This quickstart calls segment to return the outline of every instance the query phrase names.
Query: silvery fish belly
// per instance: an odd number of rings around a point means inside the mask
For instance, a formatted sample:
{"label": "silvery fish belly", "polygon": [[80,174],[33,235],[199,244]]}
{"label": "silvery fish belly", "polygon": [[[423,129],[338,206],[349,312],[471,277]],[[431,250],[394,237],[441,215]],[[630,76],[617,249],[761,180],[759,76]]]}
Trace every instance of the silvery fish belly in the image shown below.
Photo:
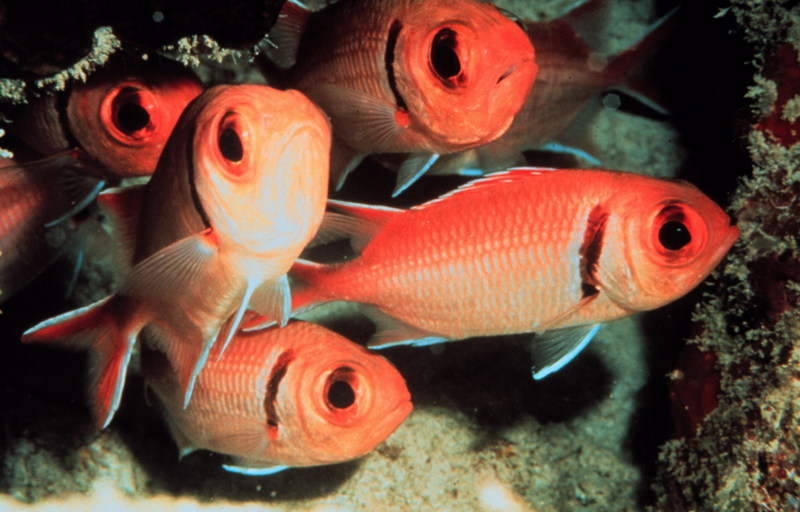
{"label": "silvery fish belly", "polygon": [[739,235],[737,229],[717,205],[689,183],[656,179],[635,174],[597,170],[555,170],[522,168],[489,176],[471,183],[434,201],[406,210],[333,202],[333,209],[341,211],[328,223],[351,233],[362,252],[358,258],[331,266],[299,261],[291,271],[298,283],[293,296],[293,308],[300,309],[329,300],[348,300],[370,305],[378,325],[373,346],[516,333],[553,331],[575,326],[592,334],[594,325],[667,304],[693,289],[716,266]]}
{"label": "silvery fish belly", "polygon": [[[294,19],[301,16],[309,20],[299,42],[278,41],[279,48],[299,46],[296,66],[291,70],[289,83],[306,94],[330,116],[337,142],[332,160],[332,177],[341,181],[364,155],[389,152],[407,152],[426,155],[420,162],[436,154],[449,153],[488,142],[500,136],[520,109],[536,75],[534,50],[523,30],[491,4],[469,0],[355,0],[331,5],[313,14],[304,13],[294,4],[287,2],[283,20],[276,27],[293,22],[297,32],[303,24]],[[425,167],[408,165],[399,178],[398,189],[409,185]],[[287,31],[278,30],[278,38]]]}
{"label": "silvery fish belly", "polygon": [[[106,426],[119,404],[127,365],[138,333],[149,324],[158,335],[154,343],[168,355],[181,383],[187,405],[195,382],[218,335],[223,352],[248,307],[275,321],[285,325],[290,307],[287,270],[317,230],[323,214],[327,188],[331,129],[323,115],[306,97],[296,91],[281,91],[257,84],[209,88],[186,108],[170,138],[148,185],[104,192],[99,199],[121,236],[131,266],[117,293],[86,307],[43,322],[25,333],[22,341],[59,341],[90,347],[93,373],[91,381],[92,406],[100,426]],[[228,329],[219,336],[227,321]]]}
{"label": "silvery fish belly", "polygon": [[142,368],[148,387],[155,391],[168,424],[182,456],[196,449],[205,449],[233,456],[235,460],[226,469],[247,474],[263,474],[273,472],[286,466],[308,466],[342,462],[364,455],[389,436],[411,412],[412,406],[404,380],[394,367],[383,358],[318,325],[294,321],[283,327],[236,335],[220,359],[216,349],[197,381],[192,402],[184,408],[182,387],[168,361],[160,352],[145,350],[142,357]]}

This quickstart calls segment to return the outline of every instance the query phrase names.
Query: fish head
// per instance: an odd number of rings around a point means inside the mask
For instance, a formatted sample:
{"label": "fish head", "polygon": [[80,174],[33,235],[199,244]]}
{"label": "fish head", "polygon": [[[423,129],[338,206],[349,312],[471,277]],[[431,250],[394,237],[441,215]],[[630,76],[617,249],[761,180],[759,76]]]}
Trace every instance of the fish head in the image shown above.
{"label": "fish head", "polygon": [[523,29],[491,4],[464,0],[432,0],[412,3],[406,15],[399,19],[394,67],[398,95],[405,101],[411,123],[427,132],[428,137],[451,152],[490,142],[503,134],[521,108],[532,86],[538,70],[532,44]]}
{"label": "fish head", "polygon": [[283,91],[259,85],[217,86],[206,94],[194,119],[191,170],[200,208],[222,244],[247,248],[251,252],[261,254],[277,250],[290,244],[304,246],[315,232],[322,218],[327,191],[331,137],[330,125],[324,115],[302,94],[294,90]]}
{"label": "fish head", "polygon": [[176,63],[147,66],[141,63],[126,63],[124,67],[117,65],[98,71],[85,83],[75,85],[70,93],[66,110],[67,121],[71,134],[91,158],[103,167],[98,172],[121,178],[150,175],[154,172],[163,149],[185,107],[202,92],[203,86],[194,74]]}
{"label": "fish head", "polygon": [[302,453],[305,460],[300,462],[305,465],[340,462],[362,456],[387,439],[400,425],[413,409],[408,389],[402,376],[386,359],[340,336],[314,324],[307,324],[310,328],[326,332],[325,339],[302,347],[296,346],[294,360],[288,365],[278,391],[276,409],[281,420],[272,448],[281,446],[292,454]]}
{"label": "fish head", "polygon": [[660,180],[647,178],[634,193],[622,193],[626,198],[613,206],[598,267],[598,272],[601,288],[615,303],[630,311],[643,311],[657,308],[675,300],[692,290],[718,265],[738,237],[739,232],[729,216],[712,200],[691,184],[678,180]]}

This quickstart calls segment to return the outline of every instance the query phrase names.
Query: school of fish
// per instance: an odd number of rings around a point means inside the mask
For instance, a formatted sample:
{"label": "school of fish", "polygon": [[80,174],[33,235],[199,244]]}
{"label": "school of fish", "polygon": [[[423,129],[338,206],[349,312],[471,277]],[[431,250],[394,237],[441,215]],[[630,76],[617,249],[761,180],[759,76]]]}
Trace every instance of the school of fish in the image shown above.
{"label": "school of fish", "polygon": [[[520,20],[490,4],[471,0],[341,0],[314,12],[290,0],[269,35],[269,85],[208,83],[169,59],[144,61],[123,55],[59,96],[45,96],[12,111],[15,156],[0,167],[0,302],[8,300],[65,253],[80,262],[82,241],[97,226],[87,221],[86,211],[101,211],[116,240],[117,288],[105,298],[42,321],[23,332],[22,341],[88,351],[90,407],[98,428],[108,427],[121,403],[131,357],[140,354],[142,375],[178,447],[180,458],[200,448],[230,456],[223,469],[247,475],[266,475],[290,467],[330,464],[362,457],[388,438],[413,410],[404,376],[374,349],[398,345],[420,346],[475,337],[531,333],[532,378],[541,379],[565,366],[589,343],[603,323],[663,306],[687,294],[709,275],[739,237],[736,225],[720,207],[690,183],[596,168],[555,169],[527,166],[523,152],[532,149],[566,151],[596,165],[589,139],[576,136],[600,93],[616,89],[662,114],[666,113],[641,64],[668,34],[674,11],[654,23],[636,44],[599,64],[582,35],[602,1],[587,0],[551,23]],[[405,209],[335,200],[336,190],[366,157],[396,170],[395,196],[426,174],[486,175],[425,203]],[[349,301],[376,326],[366,348],[321,325],[297,319],[323,303]],[[325,264],[301,258],[305,248],[347,238],[356,255]]]}

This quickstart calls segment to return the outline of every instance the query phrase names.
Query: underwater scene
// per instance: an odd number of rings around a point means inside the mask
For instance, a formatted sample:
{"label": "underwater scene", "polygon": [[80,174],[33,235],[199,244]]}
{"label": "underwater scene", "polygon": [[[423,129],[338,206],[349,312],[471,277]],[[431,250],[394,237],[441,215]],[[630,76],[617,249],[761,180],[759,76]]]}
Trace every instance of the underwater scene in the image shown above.
{"label": "underwater scene", "polygon": [[0,510],[474,511],[479,512],[800,511],[800,155],[800,4],[787,0],[335,0],[134,0],[115,4],[94,0],[0,1],[0,410]]}

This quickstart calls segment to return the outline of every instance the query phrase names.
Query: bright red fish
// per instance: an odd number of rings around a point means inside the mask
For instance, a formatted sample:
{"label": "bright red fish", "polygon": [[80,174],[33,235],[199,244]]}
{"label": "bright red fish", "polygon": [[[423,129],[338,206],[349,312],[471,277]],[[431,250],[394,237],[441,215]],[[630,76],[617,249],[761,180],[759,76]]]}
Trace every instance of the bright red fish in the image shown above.
{"label": "bright red fish", "polygon": [[[403,167],[398,176],[398,192],[416,179],[432,155],[450,153],[490,142],[503,134],[522,105],[537,73],[533,47],[522,29],[491,4],[468,0],[352,0],[336,3],[311,15],[301,41],[289,83],[306,94],[330,116],[336,139],[331,172],[332,178],[340,183],[366,154],[394,152],[424,154]],[[294,4],[286,3],[284,15],[270,35],[277,39],[278,49],[275,59],[280,64],[290,64],[297,41],[292,41],[287,25],[294,27],[294,37],[298,38],[304,24],[296,18],[309,16]]]}
{"label": "bright red fish", "polygon": [[553,170],[521,168],[483,178],[435,200],[407,210],[331,202],[335,209],[345,212],[327,224],[352,232],[362,252],[358,258],[330,266],[301,261],[291,269],[298,282],[292,298],[294,310],[333,300],[353,301],[372,306],[372,316],[378,327],[370,345],[420,344],[480,336],[551,331],[550,342],[534,340],[541,368],[534,371],[538,378],[561,366],[589,341],[600,323],[663,306],[689,292],[711,272],[738,237],[738,230],[715,203],[690,184],[627,173],[599,170]]}
{"label": "bright red fish", "polygon": [[507,131],[499,138],[484,145],[456,154],[441,156],[429,169],[430,174],[479,174],[501,170],[524,162],[523,151],[541,149],[572,153],[595,165],[601,164],[592,154],[591,144],[587,139],[588,125],[599,109],[599,101],[591,101],[607,90],[615,90],[632,97],[663,115],[667,110],[656,100],[652,99],[654,88],[648,84],[641,65],[658,47],[670,32],[675,11],[670,12],[652,25],[640,40],[627,49],[609,58],[601,58],[584,41],[575,26],[580,26],[585,19],[598,16],[599,5],[604,1],[590,0],[581,4],[563,17],[553,21],[544,22],[524,21],[525,28],[535,49],[539,72],[522,108]]}
{"label": "bright red fish", "polygon": [[234,464],[224,466],[227,470],[249,474],[268,474],[289,466],[311,466],[347,461],[364,455],[394,432],[413,409],[404,379],[389,362],[358,345],[318,325],[304,322],[291,322],[286,327],[236,335],[219,361],[213,355],[198,378],[192,401],[185,408],[181,385],[167,359],[157,352],[143,350],[142,369],[148,386],[155,391],[182,457],[197,449],[206,449],[234,456]]}
{"label": "bright red fish", "polygon": [[202,92],[203,86],[195,75],[187,69],[172,61],[164,60],[157,63],[133,59],[124,61],[118,60],[91,75],[85,83],[74,83],[65,100],[55,96],[45,96],[23,107],[14,118],[13,133],[45,157],[79,148],[77,152],[69,153],[75,157],[75,165],[87,173],[104,178],[113,177],[120,178],[151,175],[155,170],[160,155],[179,117],[188,103]]}
{"label": "bright red fish", "polygon": [[207,90],[187,107],[168,142],[157,169],[148,185],[100,195],[101,202],[118,224],[123,241],[136,241],[130,248],[132,267],[117,293],[87,307],[47,320],[26,332],[22,341],[61,341],[77,346],[91,346],[92,363],[92,406],[100,425],[107,425],[119,403],[127,365],[138,333],[147,325],[158,339],[158,346],[167,346],[188,404],[195,381],[224,323],[231,319],[222,351],[234,332],[247,307],[283,324],[287,321],[290,303],[286,272],[318,228],[323,214],[327,189],[331,130],[323,115],[303,94],[256,85],[220,86]]}

